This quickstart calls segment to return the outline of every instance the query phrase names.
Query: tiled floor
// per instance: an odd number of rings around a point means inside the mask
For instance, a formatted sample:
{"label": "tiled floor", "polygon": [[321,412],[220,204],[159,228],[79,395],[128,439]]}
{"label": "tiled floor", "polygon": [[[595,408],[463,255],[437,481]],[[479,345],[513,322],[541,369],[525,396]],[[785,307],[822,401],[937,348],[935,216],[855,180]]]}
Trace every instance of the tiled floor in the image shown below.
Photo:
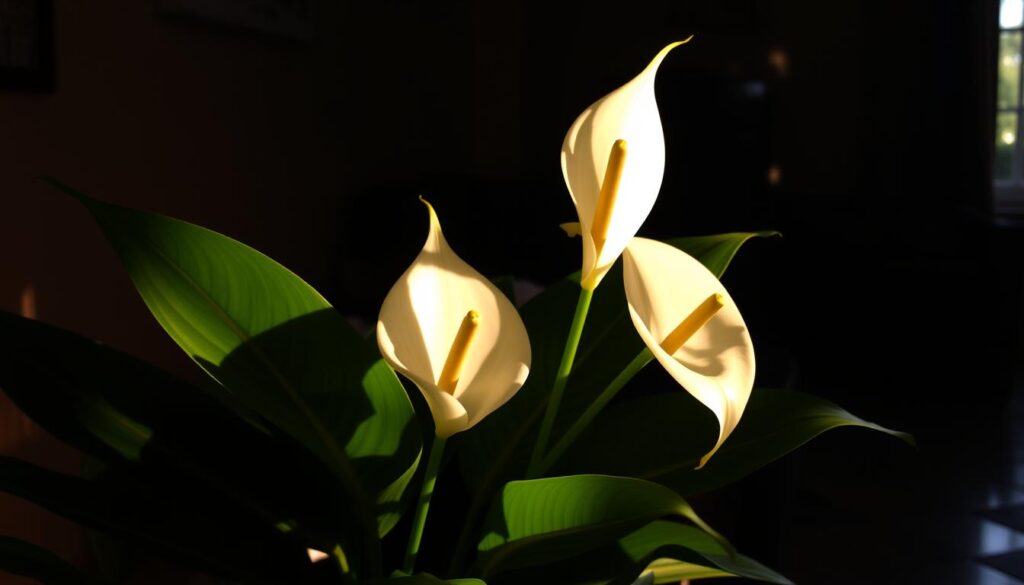
{"label": "tiled floor", "polygon": [[1003,489],[992,487],[985,498],[984,504],[978,508],[978,516],[971,545],[975,557],[969,563],[970,571],[968,585],[1021,585],[1024,581],[1018,580],[1024,576],[1024,492],[1017,489]]}
{"label": "tiled floor", "polygon": [[1024,463],[1020,463],[1024,456],[1024,390],[1019,372],[1017,371],[1015,388],[1010,401],[1010,455],[1016,463],[1010,475],[1009,486],[992,485],[983,501],[978,507],[978,535],[975,550],[977,565],[977,573],[970,585],[1024,585]]}
{"label": "tiled floor", "polygon": [[838,585],[860,583],[904,585],[1024,585],[1024,484],[1012,481],[1013,476],[984,461],[971,462],[966,454],[959,460],[941,461],[949,451],[925,445],[916,452],[900,453],[898,447],[870,462],[850,455],[876,455],[886,447],[885,443],[851,431],[847,437],[823,440],[821,448],[809,447],[792,472],[797,492],[782,522],[779,567],[797,583]]}
{"label": "tiled floor", "polygon": [[[738,532],[738,546],[803,585],[1024,585],[1024,349],[1019,332],[1024,326],[1020,240],[1012,248],[1004,243],[941,262],[907,256],[892,257],[887,268],[860,268],[856,256],[844,259],[841,270],[816,272],[798,287],[835,295],[820,311],[835,321],[822,333],[811,320],[794,329],[794,352],[802,364],[796,389],[824,396],[865,419],[914,434],[919,444],[916,450],[877,434],[855,430],[834,430],[753,477],[734,500],[745,508],[738,516],[747,518]],[[886,304],[878,289],[861,275],[883,273],[886,289],[902,301],[897,308]],[[967,310],[982,291],[989,292],[979,313]],[[804,267],[817,258],[810,255],[793,264]],[[786,281],[799,282],[802,272],[794,271]]]}
{"label": "tiled floor", "polygon": [[[978,561],[981,566],[975,585],[1024,584],[1024,360],[1019,358],[1024,355],[1024,340],[1019,339],[1016,354],[1018,358],[1015,363],[1016,368],[1012,375],[1012,390],[1009,401],[1009,458],[1014,463],[1006,487],[992,486],[987,499],[979,509],[979,545],[976,552]],[[1022,306],[1020,321],[1024,326],[1024,306]],[[990,568],[1000,571],[994,575]]]}

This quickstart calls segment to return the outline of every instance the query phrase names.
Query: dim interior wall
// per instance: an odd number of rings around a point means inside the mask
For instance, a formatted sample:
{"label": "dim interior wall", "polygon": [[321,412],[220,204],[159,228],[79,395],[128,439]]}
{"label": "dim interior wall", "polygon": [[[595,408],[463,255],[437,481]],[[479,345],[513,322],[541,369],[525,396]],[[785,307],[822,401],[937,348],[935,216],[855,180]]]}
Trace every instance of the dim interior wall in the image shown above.
{"label": "dim interior wall", "polygon": [[[159,16],[154,2],[55,1],[57,88],[52,94],[0,93],[0,310],[22,313],[29,295],[37,318],[92,337],[188,377],[197,371],[150,317],[108,244],[80,206],[36,180],[50,175],[100,199],[194,221],[246,242],[276,258],[329,295],[348,253],[337,250],[336,223],[354,195],[373,182],[412,184],[423,173],[453,174],[480,164],[500,173],[516,137],[474,159],[474,142],[463,139],[477,124],[494,134],[509,130],[508,118],[492,118],[487,99],[503,101],[505,113],[516,106],[508,85],[474,86],[474,72],[515,58],[499,37],[473,37],[472,18],[489,18],[486,8],[472,16],[463,9],[426,14],[416,6],[358,6],[322,1],[313,41],[300,43]],[[22,537],[80,563],[87,545],[69,524],[37,508],[0,495],[0,533]],[[70,473],[77,471],[79,457],[29,422],[4,397],[0,401],[0,451]],[[437,28],[459,29],[461,35],[434,37]],[[487,44],[479,62],[472,58],[474,43]],[[0,584],[24,582],[2,574]],[[506,31],[516,20],[504,19]]]}

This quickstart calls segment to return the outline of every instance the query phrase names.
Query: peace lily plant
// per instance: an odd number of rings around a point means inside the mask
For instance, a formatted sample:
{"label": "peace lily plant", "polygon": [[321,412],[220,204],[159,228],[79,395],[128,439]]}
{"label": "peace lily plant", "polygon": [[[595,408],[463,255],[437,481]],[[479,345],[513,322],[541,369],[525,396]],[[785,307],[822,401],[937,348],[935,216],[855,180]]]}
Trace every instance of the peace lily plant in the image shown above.
{"label": "peace lily plant", "polygon": [[[445,239],[437,212],[425,201],[427,236],[423,249],[387,294],[369,340],[355,331],[326,300],[287,268],[243,244],[194,224],[94,200],[52,179],[48,182],[83,203],[112,244],[156,321],[212,380],[196,387],[116,350],[36,321],[0,313],[0,388],[38,423],[88,457],[82,476],[59,474],[11,457],[0,457],[0,489],[113,537],[96,542],[104,574],[90,575],[31,543],[0,536],[0,569],[54,583],[115,583],[132,578],[123,568],[141,551],[238,583],[490,583],[627,584],[729,576],[786,584],[787,578],[736,551],[684,499],[738,480],[830,428],[855,425],[912,440],[856,417],[818,397],[783,390],[755,389],[753,341],[738,307],[719,279],[743,243],[771,232],[721,234],[659,241],[637,236],[659,193],[667,154],[653,87],[660,63],[683,41],[666,46],[637,76],[584,110],[567,131],[561,154],[562,171],[579,220],[562,226],[582,241],[582,268],[521,306],[460,258]],[[632,377],[655,360],[679,389],[641,395],[627,387]]]}

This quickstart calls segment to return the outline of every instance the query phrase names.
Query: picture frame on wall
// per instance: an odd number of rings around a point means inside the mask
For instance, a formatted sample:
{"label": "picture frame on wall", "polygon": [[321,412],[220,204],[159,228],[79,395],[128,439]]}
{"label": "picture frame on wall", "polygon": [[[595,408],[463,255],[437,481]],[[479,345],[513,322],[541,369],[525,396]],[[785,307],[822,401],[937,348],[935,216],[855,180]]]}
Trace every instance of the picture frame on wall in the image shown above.
{"label": "picture frame on wall", "polygon": [[55,87],[53,23],[53,0],[0,0],[0,91],[52,92]]}

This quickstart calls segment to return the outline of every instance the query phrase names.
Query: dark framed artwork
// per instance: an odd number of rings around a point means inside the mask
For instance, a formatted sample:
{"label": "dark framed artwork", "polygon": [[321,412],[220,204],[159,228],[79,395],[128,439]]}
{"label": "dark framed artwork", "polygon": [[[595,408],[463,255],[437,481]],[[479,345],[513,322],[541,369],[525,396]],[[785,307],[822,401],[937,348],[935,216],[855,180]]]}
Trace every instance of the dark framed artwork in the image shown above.
{"label": "dark framed artwork", "polygon": [[53,26],[53,0],[0,0],[0,90],[16,90],[46,92],[53,91],[55,84]]}

